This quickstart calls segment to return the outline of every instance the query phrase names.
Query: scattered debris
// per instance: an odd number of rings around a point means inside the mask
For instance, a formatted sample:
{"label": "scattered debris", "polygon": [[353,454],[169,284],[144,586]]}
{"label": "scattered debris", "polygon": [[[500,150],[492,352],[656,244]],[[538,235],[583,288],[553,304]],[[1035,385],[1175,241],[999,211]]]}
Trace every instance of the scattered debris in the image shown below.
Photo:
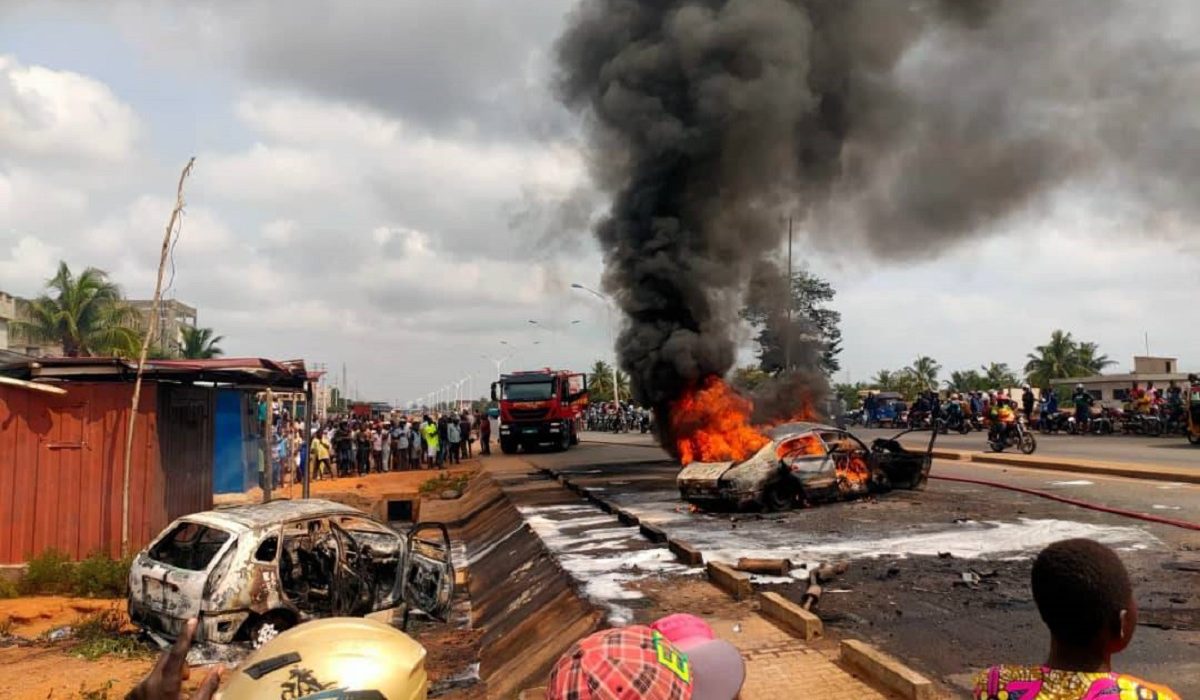
{"label": "scattered debris", "polygon": [[946,551],[948,552],[938,552],[937,555],[939,559],[946,559],[953,558],[953,553]]}
{"label": "scattered debris", "polygon": [[791,570],[793,565],[789,559],[740,558],[736,564],[735,568],[741,571],[752,573],[781,576],[787,575]]}
{"label": "scattered debris", "polygon": [[47,641],[54,642],[62,641],[71,638],[74,634],[74,628],[69,625],[50,630],[46,635]]}

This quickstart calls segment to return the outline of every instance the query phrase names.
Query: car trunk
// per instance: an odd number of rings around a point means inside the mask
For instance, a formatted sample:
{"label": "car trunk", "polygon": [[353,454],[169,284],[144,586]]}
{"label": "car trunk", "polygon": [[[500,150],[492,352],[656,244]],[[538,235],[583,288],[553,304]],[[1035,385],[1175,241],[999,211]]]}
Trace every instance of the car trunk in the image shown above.
{"label": "car trunk", "polygon": [[213,571],[236,545],[236,539],[232,533],[212,526],[184,521],[172,528],[139,557],[131,571],[131,615],[153,630],[173,638],[182,631],[187,620],[199,616],[204,607],[207,585]]}

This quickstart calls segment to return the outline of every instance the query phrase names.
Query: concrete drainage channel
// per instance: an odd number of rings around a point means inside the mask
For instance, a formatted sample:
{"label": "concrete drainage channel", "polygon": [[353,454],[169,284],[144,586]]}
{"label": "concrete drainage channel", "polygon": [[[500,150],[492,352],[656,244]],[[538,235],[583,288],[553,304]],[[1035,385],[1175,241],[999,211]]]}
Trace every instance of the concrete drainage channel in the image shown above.
{"label": "concrete drainage channel", "polygon": [[[665,548],[685,568],[703,567],[709,580],[735,600],[747,600],[757,597],[759,612],[799,639],[811,641],[824,635],[824,627],[820,618],[798,602],[790,600],[776,592],[756,593],[752,575],[734,568],[733,562],[705,561],[701,550],[686,541],[670,537],[663,529],[653,524],[642,522],[636,514],[605,498],[602,489],[585,487],[572,481],[566,474],[547,468],[538,468],[541,472],[590,503],[602,512],[610,514],[628,528],[637,528],[646,541]],[[839,647],[839,658],[843,664],[878,687],[884,688],[900,697],[916,700],[925,700],[941,696],[937,685],[897,659],[859,640],[842,640]],[[817,586],[816,595],[821,595],[814,567],[813,585]]]}

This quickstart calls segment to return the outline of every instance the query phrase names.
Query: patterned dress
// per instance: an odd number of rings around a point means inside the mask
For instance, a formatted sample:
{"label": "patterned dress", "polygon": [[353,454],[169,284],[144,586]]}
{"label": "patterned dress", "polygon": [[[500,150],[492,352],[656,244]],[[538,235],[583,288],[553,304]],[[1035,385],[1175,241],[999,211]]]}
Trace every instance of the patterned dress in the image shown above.
{"label": "patterned dress", "polygon": [[973,700],[1179,700],[1179,696],[1166,687],[1155,685],[1134,677],[1113,672],[1081,672],[1057,670],[1044,666],[994,666],[976,676],[972,696]]}

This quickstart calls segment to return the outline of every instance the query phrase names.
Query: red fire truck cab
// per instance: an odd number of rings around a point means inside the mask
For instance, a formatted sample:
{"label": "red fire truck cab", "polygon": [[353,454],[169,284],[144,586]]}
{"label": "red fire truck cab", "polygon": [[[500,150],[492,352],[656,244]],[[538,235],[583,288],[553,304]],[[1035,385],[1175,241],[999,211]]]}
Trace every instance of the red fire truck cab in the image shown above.
{"label": "red fire truck cab", "polygon": [[504,453],[513,454],[520,448],[530,451],[539,446],[547,444],[558,450],[565,450],[577,442],[582,412],[587,403],[587,375],[546,368],[541,370],[517,372],[502,375],[499,381],[491,384],[491,397],[500,405],[500,446]]}

